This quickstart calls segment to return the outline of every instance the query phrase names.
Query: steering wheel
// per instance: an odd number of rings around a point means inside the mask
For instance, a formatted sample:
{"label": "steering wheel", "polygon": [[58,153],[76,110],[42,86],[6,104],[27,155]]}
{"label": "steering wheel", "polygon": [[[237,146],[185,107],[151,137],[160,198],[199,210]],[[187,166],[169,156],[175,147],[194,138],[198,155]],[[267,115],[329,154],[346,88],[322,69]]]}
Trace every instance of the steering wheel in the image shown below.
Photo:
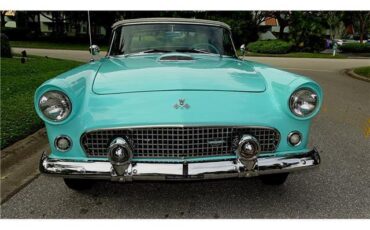
{"label": "steering wheel", "polygon": [[[213,51],[216,51],[216,54],[222,55],[221,54],[218,48],[213,45],[209,43],[196,43],[198,44],[194,44],[193,47],[194,49],[198,49],[202,50],[201,48],[203,47],[203,51],[204,50],[207,51],[209,46]],[[204,47],[207,47],[207,49],[204,49]]]}

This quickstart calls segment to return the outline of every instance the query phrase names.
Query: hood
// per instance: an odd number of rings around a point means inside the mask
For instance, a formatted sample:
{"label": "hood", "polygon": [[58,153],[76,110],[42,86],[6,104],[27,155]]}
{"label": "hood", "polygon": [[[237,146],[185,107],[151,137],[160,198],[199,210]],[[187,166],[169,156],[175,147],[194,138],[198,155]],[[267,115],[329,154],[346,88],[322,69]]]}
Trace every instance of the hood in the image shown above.
{"label": "hood", "polygon": [[[174,54],[156,55],[143,55],[115,58],[107,58],[102,60],[102,64],[95,78],[93,89],[94,93],[99,94],[111,94],[158,91],[223,91],[254,92],[263,92],[266,88],[264,79],[249,63],[233,58],[221,58],[216,55],[191,55],[187,58],[182,54]],[[175,56],[172,59],[171,55]]]}

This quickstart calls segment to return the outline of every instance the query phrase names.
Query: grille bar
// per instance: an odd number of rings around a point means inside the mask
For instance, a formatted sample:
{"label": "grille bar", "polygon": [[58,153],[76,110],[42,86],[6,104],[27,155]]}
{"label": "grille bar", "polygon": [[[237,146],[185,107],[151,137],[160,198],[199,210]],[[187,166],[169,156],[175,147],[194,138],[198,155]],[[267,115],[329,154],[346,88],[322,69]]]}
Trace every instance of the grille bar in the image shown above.
{"label": "grille bar", "polygon": [[273,152],[276,150],[280,139],[280,135],[278,131],[272,128],[258,127],[146,127],[142,128],[132,128],[112,129],[98,130],[85,133],[81,137],[81,144],[88,157],[107,157],[108,153],[108,147],[111,141],[117,137],[127,137],[133,148],[134,158],[178,158],[201,157],[223,156],[233,154],[242,135],[247,134],[253,135],[260,143],[262,153]]}

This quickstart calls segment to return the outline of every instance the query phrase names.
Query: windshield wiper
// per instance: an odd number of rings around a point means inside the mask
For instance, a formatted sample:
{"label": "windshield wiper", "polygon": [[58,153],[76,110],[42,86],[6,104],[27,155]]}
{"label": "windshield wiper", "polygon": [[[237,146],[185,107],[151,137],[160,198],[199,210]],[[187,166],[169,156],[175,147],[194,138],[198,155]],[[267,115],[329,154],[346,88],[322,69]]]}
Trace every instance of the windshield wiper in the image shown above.
{"label": "windshield wiper", "polygon": [[164,53],[173,52],[168,50],[154,49],[149,49],[147,50],[140,51],[138,52],[130,53],[125,55],[126,57],[134,55],[139,55],[145,53]]}
{"label": "windshield wiper", "polygon": [[165,53],[172,52],[168,50],[156,49],[150,49],[142,51],[138,52],[140,53]]}
{"label": "windshield wiper", "polygon": [[190,49],[178,49],[175,51],[180,52],[184,52],[199,53],[208,53],[208,54],[212,53],[204,50],[192,48]]}

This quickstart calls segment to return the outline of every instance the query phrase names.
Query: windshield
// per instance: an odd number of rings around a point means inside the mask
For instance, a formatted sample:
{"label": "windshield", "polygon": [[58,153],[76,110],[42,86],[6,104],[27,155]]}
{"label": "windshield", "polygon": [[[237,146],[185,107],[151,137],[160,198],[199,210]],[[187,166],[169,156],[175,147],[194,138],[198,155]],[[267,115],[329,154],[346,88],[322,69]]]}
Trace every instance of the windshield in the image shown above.
{"label": "windshield", "polygon": [[203,25],[161,23],[163,24],[151,24],[129,25],[118,27],[115,31],[110,52],[110,55],[124,55],[138,53],[157,53],[173,52],[196,53],[205,53],[232,56],[235,56],[234,48],[231,39],[230,33],[227,29],[219,27]]}

